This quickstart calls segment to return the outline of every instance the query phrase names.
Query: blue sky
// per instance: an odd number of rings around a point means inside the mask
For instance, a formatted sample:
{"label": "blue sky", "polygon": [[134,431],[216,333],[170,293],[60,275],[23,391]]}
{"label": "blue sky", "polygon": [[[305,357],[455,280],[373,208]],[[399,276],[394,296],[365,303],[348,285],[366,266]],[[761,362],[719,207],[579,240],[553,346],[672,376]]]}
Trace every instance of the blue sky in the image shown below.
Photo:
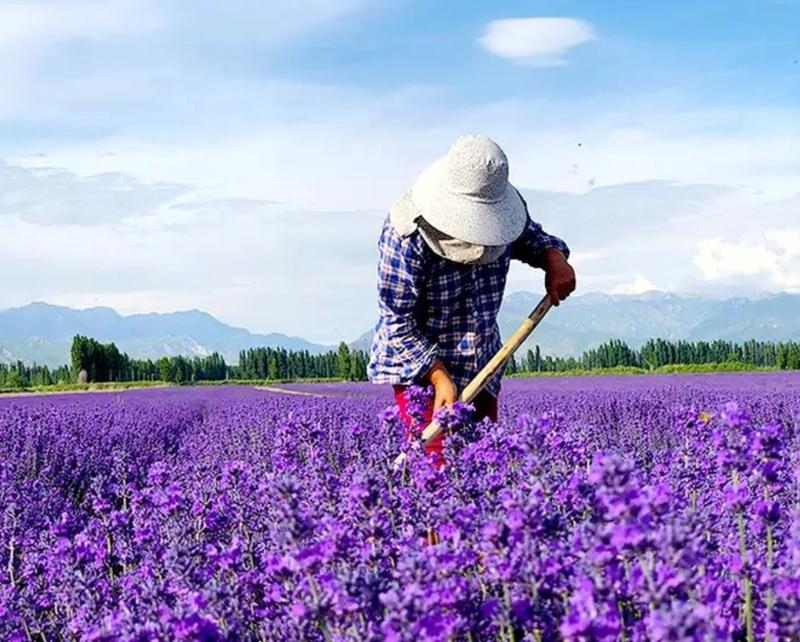
{"label": "blue sky", "polygon": [[[462,133],[481,132],[494,137],[509,153],[513,181],[528,192],[535,218],[572,244],[581,290],[632,293],[654,288],[718,296],[800,289],[800,2],[793,0],[642,2],[448,2],[400,0],[290,0],[213,2],[209,0],[0,0],[0,270],[20,274],[0,295],[0,309],[40,299],[80,307],[108,304],[125,312],[203,308],[225,320],[260,331],[278,330],[325,342],[357,335],[374,321],[374,241],[384,212],[422,169]],[[541,275],[515,267],[509,289],[541,289]]]}
{"label": "blue sky", "polygon": [[[306,46],[291,47],[272,69],[310,81],[331,80],[375,88],[390,88],[397,83],[431,83],[439,86],[445,77],[447,93],[468,104],[507,96],[576,98],[622,90],[626,93],[660,91],[666,84],[713,103],[723,90],[732,99],[752,102],[754,92],[776,100],[798,98],[797,53],[798,4],[765,1],[643,2],[613,0],[606,2],[399,2],[388,5],[384,11],[371,11],[345,29]],[[597,41],[570,54],[571,65],[532,78],[527,68],[487,55],[474,41],[490,21],[505,18],[524,18],[532,16],[575,16],[590,23],[597,32]]]}

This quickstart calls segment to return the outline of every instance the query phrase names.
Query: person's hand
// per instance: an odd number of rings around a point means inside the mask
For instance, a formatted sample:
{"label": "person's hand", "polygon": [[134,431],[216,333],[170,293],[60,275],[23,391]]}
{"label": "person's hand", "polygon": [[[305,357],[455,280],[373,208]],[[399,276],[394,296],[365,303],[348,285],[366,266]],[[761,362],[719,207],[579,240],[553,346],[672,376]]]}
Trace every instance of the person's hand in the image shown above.
{"label": "person's hand", "polygon": [[456,387],[452,379],[443,362],[437,360],[428,375],[428,380],[434,388],[434,415],[442,406],[450,406],[457,400],[458,396]]}
{"label": "person's hand", "polygon": [[576,289],[576,278],[574,270],[567,260],[563,253],[555,249],[548,249],[545,254],[545,287],[553,305],[558,306],[560,302],[566,299]]}

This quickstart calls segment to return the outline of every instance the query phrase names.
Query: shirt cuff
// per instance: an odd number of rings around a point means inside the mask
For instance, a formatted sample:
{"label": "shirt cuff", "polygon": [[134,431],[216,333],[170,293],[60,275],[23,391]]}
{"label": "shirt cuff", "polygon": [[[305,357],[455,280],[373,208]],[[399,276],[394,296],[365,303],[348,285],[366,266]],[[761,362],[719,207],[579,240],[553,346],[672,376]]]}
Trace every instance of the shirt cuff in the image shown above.
{"label": "shirt cuff", "polygon": [[418,358],[408,372],[409,383],[416,383],[422,381],[429,374],[438,358],[438,348],[436,344],[430,344]]}
{"label": "shirt cuff", "polygon": [[550,236],[543,245],[543,250],[552,249],[558,250],[568,259],[570,255],[570,250],[566,243],[559,238],[554,236]]}

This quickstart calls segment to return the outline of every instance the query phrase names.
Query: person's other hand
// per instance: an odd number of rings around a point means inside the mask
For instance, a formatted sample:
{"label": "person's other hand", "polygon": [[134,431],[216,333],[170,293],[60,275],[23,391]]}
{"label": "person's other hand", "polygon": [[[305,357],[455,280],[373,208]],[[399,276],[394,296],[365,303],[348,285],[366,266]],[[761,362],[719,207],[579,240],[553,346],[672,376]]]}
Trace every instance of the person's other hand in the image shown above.
{"label": "person's other hand", "polygon": [[458,397],[458,393],[455,385],[443,362],[437,360],[430,372],[428,376],[428,380],[434,388],[434,415],[441,407],[453,405]]}
{"label": "person's other hand", "polygon": [[566,299],[576,289],[576,278],[574,270],[567,260],[563,253],[555,249],[549,249],[545,255],[545,287],[553,305],[558,306],[560,302]]}

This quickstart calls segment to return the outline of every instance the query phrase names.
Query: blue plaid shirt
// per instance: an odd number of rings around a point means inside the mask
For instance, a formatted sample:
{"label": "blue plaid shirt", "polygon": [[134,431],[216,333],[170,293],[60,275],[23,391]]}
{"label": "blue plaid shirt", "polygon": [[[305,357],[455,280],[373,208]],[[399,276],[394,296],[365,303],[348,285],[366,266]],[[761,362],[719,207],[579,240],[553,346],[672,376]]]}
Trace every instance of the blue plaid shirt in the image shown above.
{"label": "blue plaid shirt", "polygon": [[[529,219],[523,234],[510,245],[498,260],[486,265],[466,265],[444,259],[430,249],[418,231],[403,238],[386,218],[380,239],[378,272],[379,316],[371,348],[368,376],[373,383],[404,385],[419,383],[430,370],[438,357],[445,363],[458,389],[462,390],[502,346],[497,320],[511,259],[516,259],[542,269],[545,249],[555,248],[569,256],[569,251],[563,240],[545,233],[540,225]],[[485,388],[494,396],[499,393],[501,372]]]}

